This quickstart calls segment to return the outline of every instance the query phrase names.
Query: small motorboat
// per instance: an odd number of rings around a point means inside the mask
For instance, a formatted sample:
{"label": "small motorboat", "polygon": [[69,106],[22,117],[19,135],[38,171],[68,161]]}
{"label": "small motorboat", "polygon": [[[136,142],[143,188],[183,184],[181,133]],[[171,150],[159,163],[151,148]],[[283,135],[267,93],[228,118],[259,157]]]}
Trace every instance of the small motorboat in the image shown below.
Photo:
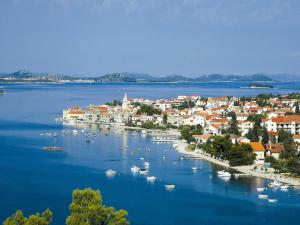
{"label": "small motorboat", "polygon": [[285,184],[283,185],[279,188],[283,191],[288,191],[289,187],[289,185]]}
{"label": "small motorboat", "polygon": [[155,182],[157,178],[154,176],[148,176],[147,178],[147,182],[151,182],[151,183]]}
{"label": "small motorboat", "polygon": [[164,160],[167,158],[164,156],[161,158]]}
{"label": "small motorboat", "polygon": [[220,170],[222,171],[217,171],[218,176],[221,177],[225,177],[230,178],[231,176],[232,175],[228,172],[224,170]]}
{"label": "small motorboat", "polygon": [[65,149],[63,147],[51,146],[46,146],[48,147],[43,147],[43,150],[50,152],[55,152],[62,151]]}
{"label": "small motorboat", "polygon": [[131,172],[134,173],[139,173],[140,172],[140,168],[134,165],[134,166],[131,167]]}
{"label": "small motorboat", "polygon": [[262,199],[268,199],[268,195],[265,195],[261,194],[257,196],[259,197],[257,198]]}
{"label": "small motorboat", "polygon": [[193,167],[192,168],[193,171],[197,171],[198,169],[199,168],[195,166]]}
{"label": "small motorboat", "polygon": [[277,203],[279,201],[276,199],[268,199],[268,202],[271,203]]}
{"label": "small motorboat", "polygon": [[269,187],[274,187],[275,188],[283,186],[281,185],[283,184],[275,180],[273,182],[269,183]]}
{"label": "small motorboat", "polygon": [[146,161],[143,163],[143,164],[145,168],[149,168],[150,167],[150,163]]}
{"label": "small motorboat", "polygon": [[144,161],[144,158],[142,157],[139,158],[141,159],[139,160]]}
{"label": "small motorboat", "polygon": [[142,175],[146,175],[150,172],[149,171],[145,169],[142,169],[138,172]]}
{"label": "small motorboat", "polygon": [[262,192],[266,190],[266,188],[256,188],[257,192]]}
{"label": "small motorboat", "polygon": [[167,184],[166,186],[165,184],[165,189],[169,191],[170,191],[174,190],[176,186],[172,184]]}
{"label": "small motorboat", "polygon": [[105,172],[105,173],[107,177],[112,177],[116,176],[117,172],[116,174],[116,171],[110,169]]}

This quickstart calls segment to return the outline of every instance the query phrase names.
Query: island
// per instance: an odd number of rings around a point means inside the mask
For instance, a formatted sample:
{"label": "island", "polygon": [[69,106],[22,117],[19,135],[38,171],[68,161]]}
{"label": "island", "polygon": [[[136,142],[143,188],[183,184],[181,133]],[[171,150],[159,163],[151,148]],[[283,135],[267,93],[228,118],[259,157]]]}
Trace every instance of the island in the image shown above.
{"label": "island", "polygon": [[274,88],[274,86],[267,84],[257,83],[253,83],[248,86],[249,88],[260,89],[269,89]]}

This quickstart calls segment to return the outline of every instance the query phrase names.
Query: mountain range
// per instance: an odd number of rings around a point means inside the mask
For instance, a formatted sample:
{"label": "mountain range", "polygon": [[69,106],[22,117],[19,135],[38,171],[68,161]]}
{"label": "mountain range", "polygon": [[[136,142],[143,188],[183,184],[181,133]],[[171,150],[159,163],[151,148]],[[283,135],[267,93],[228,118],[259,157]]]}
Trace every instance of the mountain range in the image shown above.
{"label": "mountain range", "polygon": [[113,73],[95,77],[82,77],[66,76],[61,74],[49,73],[35,73],[23,70],[22,70],[11,73],[4,73],[0,74],[0,82],[59,82],[63,83],[72,82],[77,83],[81,82],[92,83],[98,83],[121,82],[230,82],[239,81],[262,82],[267,82],[278,81],[265,74],[238,75],[227,75],[217,74],[203,75],[193,78],[188,77],[180,75],[171,75],[160,77],[150,75],[141,73],[131,73],[127,72],[117,73]]}

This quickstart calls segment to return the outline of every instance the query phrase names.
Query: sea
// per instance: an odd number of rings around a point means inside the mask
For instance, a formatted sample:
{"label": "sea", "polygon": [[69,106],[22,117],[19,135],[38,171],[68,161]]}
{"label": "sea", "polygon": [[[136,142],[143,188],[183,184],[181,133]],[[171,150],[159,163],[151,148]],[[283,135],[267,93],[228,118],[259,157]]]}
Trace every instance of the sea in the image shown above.
{"label": "sea", "polygon": [[[72,190],[90,187],[100,191],[105,205],[127,210],[130,224],[136,225],[266,225],[299,224],[300,206],[300,190],[295,188],[285,191],[269,188],[263,193],[279,202],[273,203],[258,198],[257,187],[268,187],[269,180],[251,177],[225,180],[218,177],[216,171],[222,168],[202,160],[183,160],[170,143],[153,143],[150,137],[134,131],[122,131],[117,129],[101,130],[95,125],[84,129],[63,124],[55,119],[62,116],[63,109],[72,106],[86,107],[91,104],[101,104],[116,99],[121,100],[126,92],[129,98],[146,98],[150,99],[173,98],[179,95],[222,96],[252,96],[262,93],[285,94],[300,91],[300,83],[292,82],[272,83],[274,89],[248,89],[248,82],[214,82],[212,83],[130,83],[94,84],[0,84],[7,94],[0,96],[0,222],[20,208],[27,215],[49,208],[54,212],[53,225],[63,225],[69,213],[69,205],[72,199]],[[150,163],[150,175],[158,177],[154,183],[148,183],[145,176],[132,174],[130,168],[134,165],[143,167],[141,158]],[[42,149],[46,146],[63,146],[64,152],[47,152]],[[117,176],[108,178],[104,172],[109,169],[117,171]],[[177,187],[172,191],[166,191],[165,184],[173,184]],[[56,133],[58,137],[49,137],[45,133]],[[91,134],[92,140],[88,144],[86,134]],[[71,134],[74,129],[79,131],[76,135]],[[199,170],[195,171],[191,168],[196,166]],[[121,149],[120,146],[129,146]]]}

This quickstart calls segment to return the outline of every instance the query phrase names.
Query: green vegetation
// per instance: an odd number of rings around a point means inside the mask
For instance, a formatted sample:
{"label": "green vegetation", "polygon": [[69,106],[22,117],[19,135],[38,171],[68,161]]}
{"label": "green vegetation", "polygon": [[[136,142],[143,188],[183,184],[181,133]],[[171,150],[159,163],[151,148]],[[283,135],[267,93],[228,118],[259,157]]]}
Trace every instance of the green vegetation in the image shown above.
{"label": "green vegetation", "polygon": [[139,115],[144,113],[151,116],[151,115],[158,114],[160,115],[161,114],[161,110],[159,109],[157,109],[152,106],[143,104],[142,106],[141,104],[139,111],[138,109],[137,114],[139,114]]}
{"label": "green vegetation", "polygon": [[42,213],[37,213],[28,217],[26,217],[24,216],[22,211],[21,210],[17,210],[16,213],[6,219],[3,223],[3,225],[47,225],[51,223],[52,221],[52,212],[48,209],[47,209]]}
{"label": "green vegetation", "polygon": [[253,164],[254,161],[256,156],[255,155],[252,150],[250,145],[245,144],[241,146],[232,144],[231,140],[229,139],[229,135],[228,135],[224,137],[222,136],[215,136],[210,139],[207,143],[199,146],[201,148],[206,152],[218,158],[225,159],[223,160],[228,160],[230,165],[232,166],[249,165]]}
{"label": "green vegetation", "polygon": [[125,225],[129,224],[126,218],[127,212],[123,210],[116,211],[113,207],[105,207],[102,202],[102,198],[99,191],[95,191],[91,189],[87,189],[81,190],[78,189],[73,191],[73,198],[72,202],[70,206],[70,210],[71,214],[67,217],[66,222],[67,225]]}
{"label": "green vegetation", "polygon": [[195,144],[189,144],[186,148],[187,151],[194,151],[196,149],[197,145]]}
{"label": "green vegetation", "polygon": [[229,129],[228,127],[226,131],[225,129],[225,133],[231,134],[240,135],[239,128],[238,130],[238,125],[236,113],[232,111],[233,112],[229,112],[227,115],[227,117],[231,117],[231,121],[229,123]]}
{"label": "green vegetation", "polygon": [[187,141],[188,143],[193,142],[195,142],[195,138],[194,140],[193,135],[196,135],[203,134],[203,127],[200,125],[193,126],[185,125],[180,127],[179,128],[180,132],[181,130],[181,137]]}
{"label": "green vegetation", "polygon": [[195,103],[193,101],[190,100],[182,102],[179,106],[175,106],[172,108],[176,108],[180,110],[188,108],[192,108],[195,107]]}
{"label": "green vegetation", "polygon": [[[66,225],[129,225],[129,222],[127,220],[127,212],[123,210],[116,211],[113,207],[106,207],[103,205],[102,198],[100,192],[88,188],[81,190],[77,189],[73,191],[73,199],[70,205],[70,214],[66,220]],[[52,212],[48,209],[41,214],[37,213],[38,214],[30,215],[28,218],[24,216],[22,211],[19,210],[14,214],[6,219],[3,223],[3,225],[46,225],[51,224],[52,220]]]}
{"label": "green vegetation", "polygon": [[156,129],[161,130],[165,130],[166,128],[167,127],[155,124],[151,121],[147,122],[146,122],[141,125],[142,128],[149,129],[154,129],[152,130]]}
{"label": "green vegetation", "polygon": [[112,106],[121,106],[122,104],[123,103],[119,100],[114,100],[111,102],[106,102],[105,105]]}
{"label": "green vegetation", "polygon": [[280,130],[278,134],[278,142],[284,145],[284,151],[280,154],[280,158],[277,160],[272,157],[268,157],[265,162],[269,162],[274,169],[278,172],[283,173],[290,173],[296,176],[300,176],[300,163],[299,156],[297,153],[295,144],[293,138],[291,134],[283,130]]}

